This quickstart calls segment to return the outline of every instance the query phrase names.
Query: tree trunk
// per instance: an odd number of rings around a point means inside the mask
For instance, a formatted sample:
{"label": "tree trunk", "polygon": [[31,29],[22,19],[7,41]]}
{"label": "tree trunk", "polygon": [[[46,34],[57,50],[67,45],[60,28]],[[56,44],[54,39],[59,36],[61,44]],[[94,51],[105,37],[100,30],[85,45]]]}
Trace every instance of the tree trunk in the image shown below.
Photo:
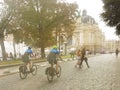
{"label": "tree trunk", "polygon": [[3,38],[1,38],[0,43],[2,52],[2,56],[4,61],[7,60],[7,54],[5,48],[4,42]]}
{"label": "tree trunk", "polygon": [[41,47],[41,58],[45,58],[45,48],[43,47]]}
{"label": "tree trunk", "polygon": [[16,60],[16,53],[15,42],[13,38],[13,43],[14,53],[14,57]]}
{"label": "tree trunk", "polygon": [[59,52],[61,48],[61,40],[60,31],[58,36],[59,38],[58,44],[59,42],[58,46],[59,44]]}

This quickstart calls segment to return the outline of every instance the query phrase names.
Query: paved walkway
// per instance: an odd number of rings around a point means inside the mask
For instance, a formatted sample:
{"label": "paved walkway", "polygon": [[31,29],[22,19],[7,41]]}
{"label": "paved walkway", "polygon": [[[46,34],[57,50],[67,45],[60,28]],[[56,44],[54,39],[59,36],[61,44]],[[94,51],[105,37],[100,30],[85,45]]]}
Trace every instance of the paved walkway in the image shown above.
{"label": "paved walkway", "polygon": [[62,62],[60,64],[62,68],[62,73],[60,78],[57,78],[55,77],[53,82],[52,83],[48,83],[47,78],[45,74],[45,71],[47,63],[40,63],[38,72],[36,76],[34,76],[30,74],[25,80],[21,80],[18,74],[10,75],[6,77],[0,78],[0,90],[120,90],[120,68],[120,55],[117,59],[115,56],[115,54],[105,54],[97,56],[89,58],[88,59],[88,63],[89,61],[90,68],[87,68],[87,67],[84,61],[83,66],[81,69],[73,67],[76,63],[76,61]]}
{"label": "paved walkway", "polygon": [[[0,69],[0,77],[12,74],[20,72],[19,71],[18,67],[19,69],[19,64],[18,66],[10,67],[7,66],[7,68]],[[39,67],[40,66],[41,67],[45,67],[43,66],[49,65],[48,62],[40,62],[42,63],[37,63],[35,64]],[[70,59],[64,59],[63,62],[70,61],[72,60]],[[61,62],[61,61],[60,60],[60,62]]]}
{"label": "paved walkway", "polygon": [[[0,69],[0,77],[12,74],[17,73],[18,73],[19,69],[18,70],[19,66],[20,65],[17,65],[13,67],[9,67],[7,66],[6,68]],[[48,62],[39,62],[41,63],[37,63],[35,64],[39,67],[40,65],[40,67],[44,67],[44,66],[48,65]],[[63,61],[61,62],[72,61],[72,59],[70,58],[66,58],[68,59],[63,59]],[[87,56],[89,57],[93,56],[92,54],[91,56]]]}

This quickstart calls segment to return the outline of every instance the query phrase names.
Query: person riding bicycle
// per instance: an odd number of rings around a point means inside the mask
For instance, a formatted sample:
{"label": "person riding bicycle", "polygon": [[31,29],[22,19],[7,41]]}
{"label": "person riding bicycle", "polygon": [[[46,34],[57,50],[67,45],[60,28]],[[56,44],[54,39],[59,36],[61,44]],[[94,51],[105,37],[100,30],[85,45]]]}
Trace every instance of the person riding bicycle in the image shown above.
{"label": "person riding bicycle", "polygon": [[30,62],[29,55],[30,57],[33,53],[30,47],[27,48],[29,49],[27,49],[22,57],[22,59],[25,64],[27,68],[28,72],[32,71],[32,63]]}
{"label": "person riding bicycle", "polygon": [[49,65],[50,63],[52,68],[55,63],[56,65],[56,73],[60,73],[58,71],[58,66],[59,66],[57,62],[57,57],[59,57],[62,61],[62,58],[61,58],[59,50],[58,50],[56,45],[54,45],[52,49],[49,53],[47,57],[47,61],[49,62]]}
{"label": "person riding bicycle", "polygon": [[24,52],[27,52],[31,58],[32,55],[33,57],[33,52],[31,48],[32,47],[28,47],[28,49]]}

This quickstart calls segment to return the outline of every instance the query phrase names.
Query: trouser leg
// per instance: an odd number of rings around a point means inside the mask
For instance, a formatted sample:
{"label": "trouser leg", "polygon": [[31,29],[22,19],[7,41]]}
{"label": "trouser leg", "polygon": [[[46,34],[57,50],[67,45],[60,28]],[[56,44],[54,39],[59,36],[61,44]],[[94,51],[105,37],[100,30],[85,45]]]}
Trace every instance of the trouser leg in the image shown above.
{"label": "trouser leg", "polygon": [[88,61],[87,57],[86,59],[85,57],[85,61],[88,68],[89,68]]}
{"label": "trouser leg", "polygon": [[81,63],[80,61],[79,67],[81,68],[83,60],[85,59],[81,58]]}

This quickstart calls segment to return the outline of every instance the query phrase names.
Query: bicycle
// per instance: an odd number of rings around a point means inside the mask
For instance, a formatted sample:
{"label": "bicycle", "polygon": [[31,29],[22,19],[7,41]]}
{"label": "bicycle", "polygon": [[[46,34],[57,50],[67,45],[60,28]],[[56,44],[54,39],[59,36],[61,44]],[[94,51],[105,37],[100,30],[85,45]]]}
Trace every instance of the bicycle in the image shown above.
{"label": "bicycle", "polygon": [[45,71],[45,72],[47,76],[48,81],[51,82],[53,81],[54,76],[57,76],[58,79],[61,75],[61,67],[62,66],[58,65],[58,74],[55,67],[53,66],[55,65],[51,65],[54,67],[47,67]]}
{"label": "bicycle", "polygon": [[20,66],[19,69],[19,74],[21,79],[25,79],[30,72],[34,77],[37,73],[37,66],[33,64],[31,70],[29,71],[27,70],[27,66],[24,64]]}

